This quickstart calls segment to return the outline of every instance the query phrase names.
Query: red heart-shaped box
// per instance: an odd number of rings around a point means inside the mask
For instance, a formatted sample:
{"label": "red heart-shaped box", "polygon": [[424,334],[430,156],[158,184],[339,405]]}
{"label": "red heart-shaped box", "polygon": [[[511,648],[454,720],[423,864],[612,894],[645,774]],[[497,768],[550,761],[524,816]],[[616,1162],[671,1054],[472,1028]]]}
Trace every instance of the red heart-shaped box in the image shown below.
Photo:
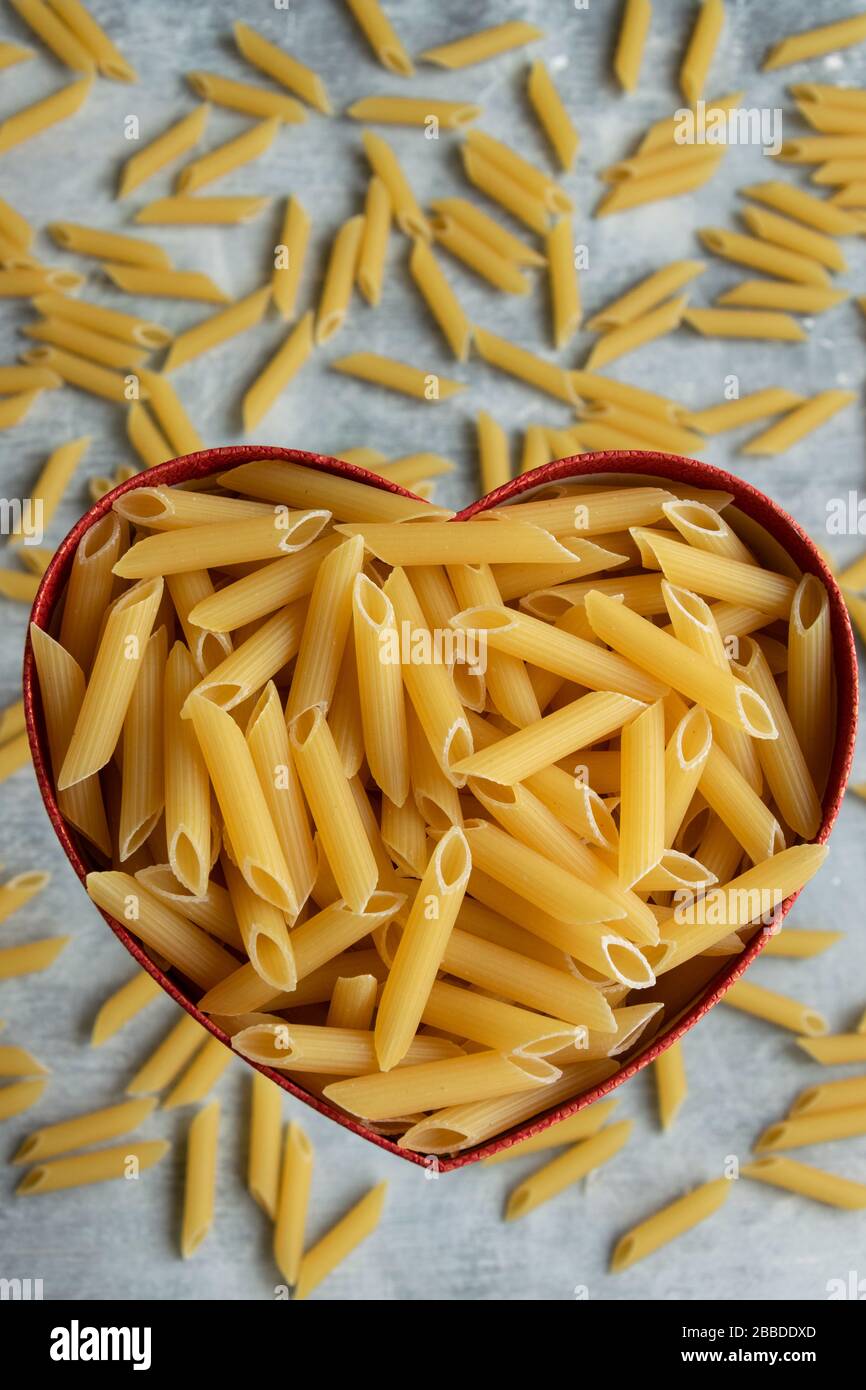
{"label": "red heart-shaped box", "polygon": [[[818,841],[825,842],[836,818],[851,766],[856,730],[858,675],[854,640],[842,594],[816,546],[794,520],[766,496],[738,477],[701,462],[656,452],[614,450],[560,460],[520,476],[459,513],[459,521],[548,483],[600,474],[643,475],[662,482],[666,480],[731,492],[737,510],[763,527],[801,570],[818,574],[829,594],[838,701],[837,732]],[[285,1090],[343,1126],[396,1155],[442,1172],[460,1168],[544,1129],[612,1091],[688,1032],[750,965],[768,938],[758,929],[743,952],[718,964],[714,958],[698,957],[687,983],[689,997],[665,998],[675,1023],[632,1056],[615,1076],[505,1135],[450,1157],[432,1159],[404,1149],[308,1092],[282,1074],[265,1067],[258,1068]],[[86,531],[108,512],[117,496],[142,485],[168,485],[216,474],[255,459],[287,460],[408,496],[402,488],[356,466],[329,457],[274,447],[235,446],[208,450],[164,463],[127,481],[93,506],[60,544],[44,576],[33,607],[32,622],[48,630],[66,584],[77,545]],[[28,639],[25,650],[23,683],[26,718],[35,771],[46,809],[65,853],[81,881],[94,866],[61,817],[56,798],[32,650]],[[108,925],[138,963],[198,1022],[229,1047],[230,1039],[165,974],[124,926],[103,913]],[[782,916],[790,909],[796,894],[784,902]]]}

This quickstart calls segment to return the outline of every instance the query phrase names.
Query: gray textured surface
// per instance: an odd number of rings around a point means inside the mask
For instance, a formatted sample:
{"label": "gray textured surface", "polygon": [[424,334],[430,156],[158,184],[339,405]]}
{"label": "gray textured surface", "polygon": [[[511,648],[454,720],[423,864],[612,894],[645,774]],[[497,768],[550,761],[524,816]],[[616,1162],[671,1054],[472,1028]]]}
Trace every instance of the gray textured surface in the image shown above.
{"label": "gray textured surface", "polygon": [[[780,1031],[720,1007],[685,1041],[691,1096],[672,1134],[658,1132],[650,1078],[642,1075],[622,1092],[621,1110],[638,1122],[632,1144],[601,1175],[511,1228],[500,1221],[504,1194],[538,1159],[432,1180],[296,1106],[317,1147],[310,1235],[318,1234],[371,1183],[387,1177],[391,1186],[383,1227],[318,1294],[328,1299],[570,1299],[579,1284],[595,1299],[822,1299],[829,1279],[863,1268],[866,1213],[846,1215],[742,1182],[722,1214],[663,1254],[614,1279],[604,1272],[612,1243],[622,1230],[695,1183],[716,1174],[727,1154],[746,1159],[753,1138],[820,1074]],[[12,1200],[15,1172],[0,1169],[0,1275],[44,1277],[46,1297],[157,1299],[268,1298],[275,1284],[265,1221],[243,1189],[246,1076],[237,1062],[218,1088],[224,1109],[217,1220],[208,1241],[188,1265],[177,1254],[185,1113],[154,1116],[144,1132],[177,1140],[172,1156],[140,1182],[25,1200]],[[550,62],[584,139],[577,172],[563,181],[577,198],[577,236],[590,247],[583,294],[588,313],[669,258],[696,254],[694,227],[732,223],[737,187],[779,172],[757,149],[733,149],[716,179],[697,195],[595,223],[588,216],[597,196],[595,168],[629,151],[641,129],[679,104],[674,79],[692,5],[658,0],[639,93],[623,100],[607,77],[619,5],[593,0],[584,12],[565,0],[465,5],[392,0],[388,10],[412,51],[514,15],[544,23],[550,37],[537,48]],[[461,461],[439,497],[461,506],[476,492],[471,417],[484,405],[516,433],[532,420],[565,425],[569,412],[476,363],[454,368],[405,277],[406,244],[395,235],[383,305],[374,313],[356,301],[350,322],[264,422],[258,440],[324,451],[371,443],[393,455],[429,447]],[[2,928],[4,944],[68,930],[74,942],[48,975],[0,986],[0,1016],[9,1021],[5,1040],[29,1045],[55,1072],[39,1110],[3,1125],[0,1153],[6,1159],[30,1127],[111,1101],[175,1016],[166,999],[99,1052],[86,1042],[100,1000],[130,974],[130,962],[85,900],[51,835],[30,771],[0,789],[0,856],[11,873],[45,862],[55,877],[36,905]],[[95,0],[92,9],[142,74],[135,88],[100,82],[79,117],[0,161],[0,192],[37,225],[59,217],[110,227],[128,224],[132,209],[170,189],[171,175],[161,175],[124,205],[111,200],[117,169],[130,150],[121,133],[125,115],[139,114],[145,140],[191,107],[181,73],[195,67],[248,77],[229,40],[236,3],[121,5]],[[737,372],[743,392],[779,382],[806,392],[838,384],[861,390],[866,362],[863,319],[849,303],[816,320],[806,345],[716,344],[681,333],[616,365],[615,376],[704,406],[720,399],[726,375]],[[817,963],[761,961],[751,978],[824,1008],[837,1031],[852,1026],[866,1004],[862,803],[844,806],[827,867],[794,911],[797,924],[845,929],[845,941]],[[302,297],[309,303],[335,226],[358,207],[367,178],[356,125],[312,116],[305,126],[284,130],[266,159],[207,192],[297,193],[313,215],[315,240]],[[728,25],[707,87],[710,96],[744,85],[748,104],[784,106],[784,82],[807,79],[866,84],[866,48],[763,77],[756,65],[768,42],[787,31],[850,14],[850,0],[773,6],[742,0],[728,5]],[[711,441],[705,455],[765,488],[823,541],[826,500],[863,485],[864,429],[860,405],[779,460],[751,461],[736,454],[740,434]],[[76,392],[46,393],[25,425],[0,437],[0,492],[24,492],[50,446],[72,435],[91,432],[94,443],[50,537],[56,541],[86,503],[83,478],[129,460],[120,411]],[[340,3],[292,0],[288,14],[263,1],[243,7],[243,17],[323,72],[338,110],[361,95],[407,89],[375,65]],[[183,369],[174,380],[208,444],[237,441],[239,394],[283,335],[279,323],[264,328]],[[282,213],[276,205],[262,220],[244,229],[157,229],[152,235],[183,265],[208,271],[235,296],[248,293],[265,278]],[[520,53],[459,75],[422,67],[412,91],[474,98],[485,106],[484,126],[544,164],[547,154],[521,96],[526,57]],[[471,390],[436,411],[328,374],[326,360],[365,346],[471,381]],[[471,316],[547,354],[548,318],[544,284],[525,302],[497,295],[449,262],[446,270]],[[391,135],[421,198],[464,191],[454,145],[398,128]],[[58,86],[63,74],[50,57],[0,75],[0,116]],[[16,698],[25,613],[0,599],[0,706]],[[804,1150],[804,1159],[866,1180],[864,1140]],[[14,360],[27,307],[8,300],[0,308],[0,360]],[[144,301],[136,307],[173,327],[190,325],[207,311],[192,305]],[[698,283],[692,299],[705,304],[738,274],[719,262]],[[215,109],[205,143],[209,148],[243,129],[245,118]],[[863,292],[866,252],[856,242],[842,283]],[[103,287],[94,272],[87,296],[125,308],[133,303]],[[26,41],[23,26],[5,9],[1,37]],[[862,537],[829,542],[838,559],[861,550]],[[40,237],[39,252],[50,263],[76,265]],[[580,363],[590,339],[584,335],[563,360]]]}

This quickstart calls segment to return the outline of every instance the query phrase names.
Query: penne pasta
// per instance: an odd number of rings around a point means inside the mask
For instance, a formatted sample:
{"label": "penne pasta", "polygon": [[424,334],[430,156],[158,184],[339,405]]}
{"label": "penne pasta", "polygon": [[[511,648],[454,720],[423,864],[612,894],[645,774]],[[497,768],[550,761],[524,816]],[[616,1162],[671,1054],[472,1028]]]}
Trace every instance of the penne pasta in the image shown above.
{"label": "penne pasta", "polygon": [[[815,285],[757,279],[744,281],[719,296],[716,303],[723,306],[733,306],[759,309],[782,310],[792,313],[814,314],[824,312],[842,302],[848,297],[847,292]],[[797,398],[793,403],[798,404],[803,398]]]}
{"label": "penne pasta", "polygon": [[203,100],[265,120],[276,119],[282,124],[297,124],[306,121],[306,113],[302,105],[292,97],[248,83],[234,80],[221,75],[202,71],[186,72],[187,80],[195,94]]}
{"label": "penne pasta", "polygon": [[632,289],[609,304],[588,322],[587,327],[602,332],[621,327],[637,319],[695,278],[703,273],[706,267],[702,261],[674,261],[642,280]]}
{"label": "penne pasta", "polygon": [[771,70],[859,43],[866,39],[866,17],[856,16],[790,36],[778,42],[771,48],[763,65],[763,71]]}
{"label": "penne pasta", "polygon": [[527,93],[539,122],[563,169],[570,170],[573,166],[580,144],[579,136],[544,62],[538,59],[530,66],[527,84]]}
{"label": "penne pasta", "polygon": [[287,200],[285,215],[279,241],[275,250],[274,272],[271,283],[273,305],[285,321],[294,318],[298,291],[306,256],[310,232],[310,220],[306,211],[297,198],[293,196]]}
{"label": "penne pasta", "polygon": [[621,1272],[709,1217],[728,1199],[731,1185],[729,1179],[718,1179],[698,1187],[634,1228],[620,1239],[613,1253],[610,1266],[612,1272]]}
{"label": "penne pasta", "polygon": [[435,129],[441,127],[450,130],[459,129],[477,119],[482,113],[482,108],[466,103],[423,98],[392,96],[376,96],[361,99],[348,108],[345,114],[356,120],[388,124],[403,124]]}
{"label": "penne pasta", "polygon": [[491,1051],[477,1053],[397,1068],[391,1072],[355,1077],[330,1084],[325,1090],[326,1097],[350,1113],[375,1122],[448,1104],[459,1104],[502,1096],[524,1089],[532,1089],[555,1080],[559,1074],[557,1069],[540,1059],[510,1057]]}
{"label": "penne pasta", "polygon": [[280,1170],[274,1233],[274,1259],[292,1294],[296,1291],[304,1252],[303,1248],[313,1164],[313,1149],[308,1137],[300,1125],[293,1121],[287,1126]]}
{"label": "penne pasta", "polygon": [[205,103],[201,103],[196,108],[127,160],[122,168],[117,197],[122,198],[128,196],[168,164],[179,158],[198,143],[204,133],[210,109]]}
{"label": "penne pasta", "polygon": [[721,0],[703,0],[698,13],[680,69],[680,87],[688,106],[694,106],[702,94],[724,22],[724,6]]}
{"label": "penne pasta", "polygon": [[723,1002],[730,1006],[802,1035],[813,1036],[825,1035],[828,1031],[827,1020],[814,1009],[780,994],[747,981],[739,980],[723,995]]}
{"label": "penne pasta", "polygon": [[119,311],[72,298],[68,295],[57,293],[36,294],[33,300],[34,308],[46,318],[69,319],[105,336],[117,338],[121,341],[152,349],[164,347],[171,341],[171,334],[160,326]]}
{"label": "penne pasta", "polygon": [[134,976],[104,1001],[95,1018],[90,1038],[91,1046],[101,1046],[129,1023],[139,1012],[160,995],[161,989],[155,980],[143,970],[138,970]]}
{"label": "penne pasta", "polygon": [[86,51],[91,55],[100,74],[110,80],[132,82],[137,80],[136,72],[93,18],[80,0],[51,0],[51,8],[60,20],[75,36]]}
{"label": "penne pasta", "polygon": [[88,74],[79,80],[66,85],[47,97],[15,112],[0,122],[0,155],[18,146],[56,124],[69,118],[78,112],[88,98],[93,78]]}
{"label": "penne pasta", "polygon": [[570,341],[580,324],[581,318],[580,292],[576,273],[571,220],[567,217],[561,217],[546,236],[546,245],[550,279],[550,289],[553,314],[554,344],[557,349],[562,348]]}
{"label": "penne pasta", "polygon": [[69,222],[52,222],[46,229],[59,247],[84,255],[98,257],[121,265],[170,271],[172,263],[167,253],[160,247],[151,242],[114,232],[108,232]]}
{"label": "penne pasta", "polygon": [[129,293],[144,296],[148,295],[216,303],[230,303],[230,297],[215,284],[209,276],[198,272],[104,263],[102,267],[103,272],[116,287]]}
{"label": "penne pasta", "polygon": [[223,197],[169,196],[146,205],[137,212],[133,220],[138,224],[195,225],[227,225],[244,224],[254,220],[266,209],[270,200],[262,197],[244,196]]}
{"label": "penne pasta", "polygon": [[209,989],[233,969],[233,958],[199,928],[173,910],[128,874],[116,871],[88,873],[86,884],[88,894],[100,909],[131,928],[149,946],[203,988]]}
{"label": "penne pasta", "polygon": [[127,1087],[127,1094],[141,1095],[162,1090],[172,1082],[206,1040],[206,1032],[194,1018],[184,1013],[178,1022],[135,1075]]}
{"label": "penne pasta", "polygon": [[787,708],[795,741],[802,750],[818,798],[823,795],[829,772],[835,729],[835,708],[831,643],[829,601],[825,587],[816,576],[806,574],[799,584],[792,603],[789,623],[787,681]]}
{"label": "penne pasta", "polygon": [[128,1179],[134,1177],[158,1163],[169,1150],[170,1144],[164,1140],[138,1141],[138,1142],[78,1155],[56,1159],[52,1162],[34,1166],[21,1178],[15,1194],[24,1196],[61,1190],[109,1180]]}
{"label": "penne pasta", "polygon": [[[37,1104],[45,1089],[46,1084],[45,1080],[30,1080],[10,1083],[0,1088],[0,1120],[12,1118]],[[0,45],[0,65],[3,58],[3,45]]]}
{"label": "penne pasta", "polygon": [[363,147],[374,174],[380,178],[387,188],[393,214],[400,229],[408,236],[429,240],[431,236],[430,224],[420,208],[409,183],[393,150],[384,139],[366,130],[362,136]]}
{"label": "penne pasta", "polygon": [[156,1104],[155,1097],[125,1101],[110,1107],[47,1126],[32,1132],[21,1143],[12,1160],[16,1165],[55,1157],[70,1150],[82,1148],[127,1134],[138,1128],[152,1112]]}
{"label": "penne pasta", "polygon": [[860,1105],[836,1111],[802,1115],[784,1120],[768,1127],[754,1145],[756,1151],[762,1153],[794,1148],[812,1144],[859,1137],[866,1133],[866,1106]]}
{"label": "penne pasta", "polygon": [[276,45],[266,40],[241,21],[236,21],[232,27],[236,45],[244,58],[321,113],[331,115],[331,108],[324,83],[319,74],[304,65]]}
{"label": "penne pasta", "polygon": [[652,11],[650,0],[626,0],[621,20],[613,62],[614,72],[622,88],[628,92],[634,91],[638,83],[646,38],[651,19]]}
{"label": "penne pasta", "polygon": [[[518,266],[544,266],[544,257],[473,204],[463,198],[446,198],[432,201],[430,205],[434,212],[433,227],[438,239],[446,244],[444,237],[453,238],[454,254],[464,258],[462,250],[457,249],[465,244],[463,238],[456,235],[462,231],[472,243],[480,242],[496,254],[500,261],[511,262]],[[480,274],[484,273],[481,265],[474,262],[481,259],[476,249],[473,261],[469,262]]]}
{"label": "penne pasta", "polygon": [[362,574],[355,575],[352,591],[352,613],[365,751],[373,779],[392,803],[402,807],[409,792],[409,761],[401,666],[385,659],[385,642],[398,639],[393,605],[387,595]]}
{"label": "penne pasta", "polygon": [[245,433],[249,434],[274,405],[278,397],[308,359],[313,349],[313,314],[309,310],[300,320],[271,359],[246,392],[242,400],[242,413]]}
{"label": "penne pasta", "polygon": [[676,329],[682,321],[686,311],[686,299],[682,297],[669,300],[621,327],[610,330],[592,349],[584,364],[586,370],[595,370],[644,345]]}
{"label": "penne pasta", "polygon": [[176,337],[172,343],[162,369],[165,374],[172,371],[258,324],[264,316],[271,298],[271,286],[267,285],[233,304],[229,308],[218,311],[199,324]]}
{"label": "penne pasta", "polygon": [[482,62],[543,37],[543,31],[532,25],[521,21],[509,21],[466,36],[447,44],[428,50],[420,55],[423,60],[450,69],[459,69]]}
{"label": "penne pasta", "polygon": [[118,833],[119,862],[123,863],[133,855],[151,835],[165,809],[164,748],[164,697],[167,650],[166,628],[161,626],[149,638],[124,720],[122,736],[122,792]]}
{"label": "penne pasta", "polygon": [[163,1102],[163,1109],[169,1110],[200,1101],[209,1094],[232,1060],[232,1052],[218,1038],[210,1037],[199,1050]]}
{"label": "penne pasta", "polygon": [[260,1072],[253,1072],[252,1079],[247,1184],[252,1197],[273,1221],[277,1219],[280,1185],[282,1094],[278,1086]]}
{"label": "penne pasta", "polygon": [[218,1101],[212,1101],[197,1113],[190,1125],[188,1134],[183,1216],[180,1245],[183,1258],[189,1258],[198,1248],[207,1235],[212,1224],[215,1195],[220,1106]]}
{"label": "penne pasta", "polygon": [[373,353],[359,352],[330,362],[331,369],[367,382],[414,397],[425,402],[437,402],[444,400],[465,389],[464,383]]}
{"label": "penne pasta", "polygon": [[472,326],[428,245],[422,238],[416,238],[409,261],[410,273],[455,357],[460,361],[466,361],[472,337]]}
{"label": "penne pasta", "polygon": [[505,1214],[505,1220],[513,1221],[521,1218],[610,1160],[628,1141],[633,1126],[631,1121],[627,1120],[608,1126],[592,1137],[577,1144],[539,1169],[509,1193]]}
{"label": "penne pasta", "polygon": [[807,1197],[834,1207],[850,1210],[860,1210],[866,1207],[866,1184],[855,1182],[784,1157],[766,1156],[740,1168],[741,1176]]}
{"label": "penne pasta", "polygon": [[795,251],[772,245],[756,237],[748,236],[721,228],[703,228],[697,233],[706,248],[718,256],[763,272],[772,276],[797,283],[825,287],[829,286],[829,277],[826,269],[812,258]]}
{"label": "penne pasta", "polygon": [[789,412],[779,422],[752,439],[742,448],[747,454],[774,455],[783,452],[829,419],[856,399],[855,393],[841,390],[827,390],[816,395]]}
{"label": "penne pasta", "polygon": [[700,411],[684,411],[681,416],[682,423],[690,428],[712,435],[761,419],[788,411],[802,403],[802,397],[784,388],[771,387],[751,393],[743,397],[732,399]]}
{"label": "penne pasta", "polygon": [[787,314],[768,311],[744,309],[711,308],[685,310],[682,316],[683,321],[702,335],[751,339],[764,339],[784,341],[804,341],[807,335],[798,323]]}
{"label": "penne pasta", "polygon": [[[299,1266],[295,1298],[306,1299],[324,1279],[365,1239],[372,1233],[380,1221],[386,1186],[384,1182],[371,1190],[334,1226],[313,1246],[304,1253]],[[360,4],[360,0],[353,0],[353,7]]]}
{"label": "penne pasta", "polygon": [[661,861],[665,846],[665,757],[663,705],[657,701],[623,727],[621,741],[622,788],[621,793],[618,869],[620,884],[625,888],[631,888],[642,881]]}

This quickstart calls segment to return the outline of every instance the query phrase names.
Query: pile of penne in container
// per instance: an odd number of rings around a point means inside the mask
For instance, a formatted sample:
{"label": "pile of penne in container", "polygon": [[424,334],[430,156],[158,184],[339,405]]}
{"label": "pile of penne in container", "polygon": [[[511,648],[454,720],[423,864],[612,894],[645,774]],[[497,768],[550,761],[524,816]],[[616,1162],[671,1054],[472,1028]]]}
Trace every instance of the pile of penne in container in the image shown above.
{"label": "pile of penne in container", "polygon": [[181,486],[129,489],[80,541],[54,632],[31,631],[60,811],[94,867],[87,880],[92,901],[132,932],[247,1059],[266,1065],[409,1150],[436,1155],[470,1149],[579,1097],[671,1025],[756,929],[771,929],[778,905],[814,874],[826,852],[815,840],[834,739],[835,698],[827,591],[818,576],[798,574],[782,548],[723,493],[622,474],[554,483],[464,522],[414,498],[296,462],[268,459]]}

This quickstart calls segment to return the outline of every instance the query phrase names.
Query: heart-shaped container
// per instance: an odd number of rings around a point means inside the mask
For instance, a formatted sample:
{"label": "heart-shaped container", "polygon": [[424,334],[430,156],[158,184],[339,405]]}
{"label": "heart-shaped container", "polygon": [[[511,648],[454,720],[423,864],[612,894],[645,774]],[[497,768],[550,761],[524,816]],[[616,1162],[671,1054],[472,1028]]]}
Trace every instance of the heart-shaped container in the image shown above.
{"label": "heart-shaped container", "polygon": [[[826,841],[838,813],[852,761],[856,730],[858,674],[854,640],[843,597],[817,547],[792,518],[764,494],[737,477],[705,463],[651,451],[609,451],[563,459],[520,476],[459,513],[459,521],[558,481],[615,475],[640,483],[672,481],[731,493],[744,526],[764,528],[772,556],[770,566],[784,564],[783,551],[798,569],[818,575],[829,593],[838,705],[837,731],[818,840]],[[353,1132],[408,1161],[444,1172],[465,1166],[544,1129],[614,1090],[690,1030],[752,963],[769,937],[758,929],[741,955],[718,959],[699,957],[673,995],[654,991],[653,997],[665,997],[667,1027],[631,1056],[616,1075],[588,1091],[536,1117],[523,1126],[455,1156],[432,1159],[402,1148],[310,1093],[283,1074],[263,1066],[258,1068],[289,1093]],[[110,510],[116,497],[139,486],[170,485],[214,475],[255,459],[287,460],[407,496],[406,490],[356,466],[325,456],[274,447],[233,446],[207,450],[164,463],[127,481],[96,503],[81,519],[57,549],[41,583],[32,611],[32,623],[49,630],[66,585],[76,548],[83,535]],[[30,639],[25,646],[23,685],[26,719],[34,767],[45,806],[60,843],[81,882],[95,866],[61,817],[52,780],[47,738]],[[167,976],[123,925],[104,913],[105,920],[136,961],[200,1024],[229,1047],[230,1039],[184,993],[175,980]],[[795,894],[784,902],[780,915],[785,916],[795,899]],[[677,970],[668,979],[687,973]]]}

